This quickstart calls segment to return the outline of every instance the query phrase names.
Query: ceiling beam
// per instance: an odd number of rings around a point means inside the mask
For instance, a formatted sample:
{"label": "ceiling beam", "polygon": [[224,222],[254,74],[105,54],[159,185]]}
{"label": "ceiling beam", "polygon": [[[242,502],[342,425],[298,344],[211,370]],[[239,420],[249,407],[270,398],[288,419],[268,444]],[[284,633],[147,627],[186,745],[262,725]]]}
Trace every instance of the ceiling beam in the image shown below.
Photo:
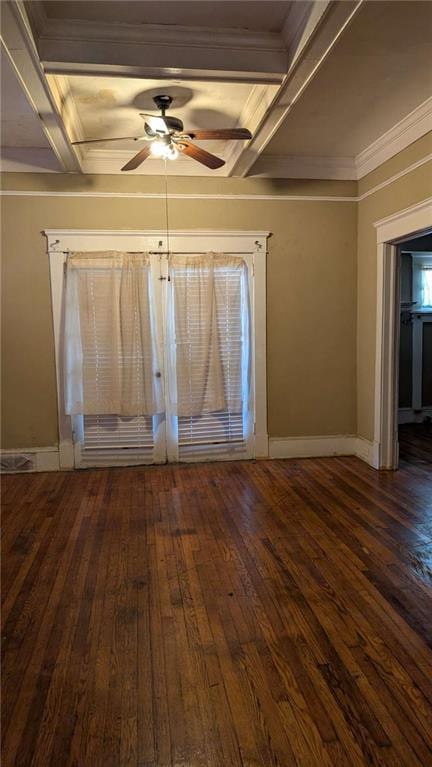
{"label": "ceiling beam", "polygon": [[244,30],[184,26],[115,24],[102,21],[62,20],[45,18],[45,22],[38,24],[37,46],[44,71],[51,74],[69,74],[154,78],[177,78],[187,80],[207,80],[276,83],[282,82],[287,68],[287,51],[282,37],[275,33]]}
{"label": "ceiling beam", "polygon": [[61,169],[67,172],[80,172],[80,166],[77,156],[70,143],[65,127],[50,90],[40,63],[37,51],[24,5],[20,0],[9,0],[2,3],[2,18],[1,39],[2,45],[9,59],[27,99],[39,118],[45,134],[60,165]]}
{"label": "ceiling beam", "polygon": [[[285,26],[285,40],[289,30],[291,34],[291,43],[288,53],[288,69],[275,97],[269,105],[259,125],[255,130],[253,137],[246,147],[239,147],[231,159],[227,171],[230,176],[246,176],[260,156],[288,115],[336,44],[342,34],[351,22],[365,0],[318,0],[309,4],[308,14],[304,12],[304,8],[300,8],[301,19],[292,18],[291,27],[289,14]],[[297,12],[295,7],[302,5],[294,3],[292,13]]]}

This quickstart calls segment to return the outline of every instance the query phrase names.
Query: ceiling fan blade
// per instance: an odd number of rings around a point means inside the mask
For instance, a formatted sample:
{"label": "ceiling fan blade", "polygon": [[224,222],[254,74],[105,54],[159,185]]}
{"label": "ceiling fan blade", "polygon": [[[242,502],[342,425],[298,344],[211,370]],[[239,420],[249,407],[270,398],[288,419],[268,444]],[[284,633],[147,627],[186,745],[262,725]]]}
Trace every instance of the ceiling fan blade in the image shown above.
{"label": "ceiling fan blade", "polygon": [[169,130],[164,118],[164,117],[144,113],[140,113],[141,117],[145,118],[145,121],[154,132],[159,133],[165,133],[169,132]]}
{"label": "ceiling fan blade", "polygon": [[127,171],[136,169],[140,165],[145,161],[150,154],[151,150],[151,144],[147,144],[133,157],[128,162],[125,166],[121,168],[121,171]]}
{"label": "ceiling fan blade", "polygon": [[244,140],[251,139],[252,135],[249,130],[241,128],[234,128],[232,129],[199,130],[194,130],[190,131],[186,130],[184,132],[194,139],[199,140]]}
{"label": "ceiling fan blade", "polygon": [[79,145],[95,143],[102,143],[116,141],[134,140],[135,141],[139,140],[142,137],[133,137],[129,136],[127,137],[103,138],[97,139],[93,139],[83,140],[71,142],[73,146],[74,145]]}
{"label": "ceiling fan blade", "polygon": [[222,167],[225,163],[225,161],[186,140],[181,140],[177,145],[180,151],[211,169],[216,169]]}

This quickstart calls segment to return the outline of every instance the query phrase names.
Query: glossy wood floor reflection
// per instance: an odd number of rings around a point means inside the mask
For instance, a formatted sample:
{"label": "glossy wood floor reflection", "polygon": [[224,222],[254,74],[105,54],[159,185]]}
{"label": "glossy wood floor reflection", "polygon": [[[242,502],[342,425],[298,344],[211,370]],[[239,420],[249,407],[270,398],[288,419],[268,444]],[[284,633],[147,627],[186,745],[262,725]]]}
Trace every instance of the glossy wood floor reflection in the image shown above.
{"label": "glossy wood floor reflection", "polygon": [[432,423],[426,421],[425,423],[400,425],[398,430],[399,446],[399,458],[402,463],[406,462],[419,465],[424,464],[429,464],[429,470],[432,471]]}
{"label": "glossy wood floor reflection", "polygon": [[3,479],[4,528],[3,633],[3,767],[163,767],[358,767],[362,765],[422,767],[432,766],[432,604],[432,476],[424,467],[407,466],[397,473],[378,473],[353,457],[313,460],[272,461],[87,471],[70,473],[10,476]]}

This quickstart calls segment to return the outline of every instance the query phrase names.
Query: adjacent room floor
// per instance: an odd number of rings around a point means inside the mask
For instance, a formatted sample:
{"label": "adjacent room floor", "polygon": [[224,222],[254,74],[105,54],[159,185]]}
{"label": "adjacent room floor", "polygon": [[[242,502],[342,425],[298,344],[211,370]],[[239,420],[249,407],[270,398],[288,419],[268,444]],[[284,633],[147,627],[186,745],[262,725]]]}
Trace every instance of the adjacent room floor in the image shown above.
{"label": "adjacent room floor", "polygon": [[432,423],[426,421],[425,423],[400,425],[398,429],[399,445],[399,455],[400,461],[424,466],[432,472]]}
{"label": "adjacent room floor", "polygon": [[206,464],[8,476],[3,479],[4,526],[3,591],[3,766],[150,767],[169,766],[200,767],[359,767],[363,765],[421,766],[432,765],[432,478],[429,465],[404,465],[399,472],[376,472],[354,457],[328,459]]}

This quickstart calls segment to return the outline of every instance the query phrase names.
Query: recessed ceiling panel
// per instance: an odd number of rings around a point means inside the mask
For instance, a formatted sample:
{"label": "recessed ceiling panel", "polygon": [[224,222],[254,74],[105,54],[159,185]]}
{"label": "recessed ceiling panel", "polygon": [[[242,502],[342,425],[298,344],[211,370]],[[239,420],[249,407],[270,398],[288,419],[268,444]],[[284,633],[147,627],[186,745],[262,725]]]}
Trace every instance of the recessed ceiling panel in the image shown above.
{"label": "recessed ceiling panel", "polygon": [[98,1],[83,2],[70,0],[49,0],[42,5],[48,18],[65,19],[79,19],[84,20],[136,24],[159,24],[189,26],[240,28],[261,31],[277,32],[281,29],[289,6],[288,2],[267,0],[263,2],[229,0],[180,2],[173,2],[169,0],[160,1],[130,2],[126,0],[112,2]]}
{"label": "recessed ceiling panel", "polygon": [[432,2],[403,2],[367,2],[342,36],[335,48],[292,109],[282,126],[265,150],[266,154],[279,155],[353,157],[362,151],[432,95]]}
{"label": "recessed ceiling panel", "polygon": [[[155,95],[165,93],[173,97],[173,102],[168,113],[183,120],[185,129],[211,128],[228,128],[236,126],[253,88],[250,84],[230,83],[163,81],[128,78],[113,78],[78,76],[68,77],[70,95],[74,102],[81,125],[83,139],[106,138],[121,136],[139,137],[143,135],[144,121],[140,113],[159,114],[153,101]],[[135,143],[124,141],[104,145],[104,149],[135,149]],[[225,147],[226,142],[218,141],[203,144],[209,151],[221,154]]]}

